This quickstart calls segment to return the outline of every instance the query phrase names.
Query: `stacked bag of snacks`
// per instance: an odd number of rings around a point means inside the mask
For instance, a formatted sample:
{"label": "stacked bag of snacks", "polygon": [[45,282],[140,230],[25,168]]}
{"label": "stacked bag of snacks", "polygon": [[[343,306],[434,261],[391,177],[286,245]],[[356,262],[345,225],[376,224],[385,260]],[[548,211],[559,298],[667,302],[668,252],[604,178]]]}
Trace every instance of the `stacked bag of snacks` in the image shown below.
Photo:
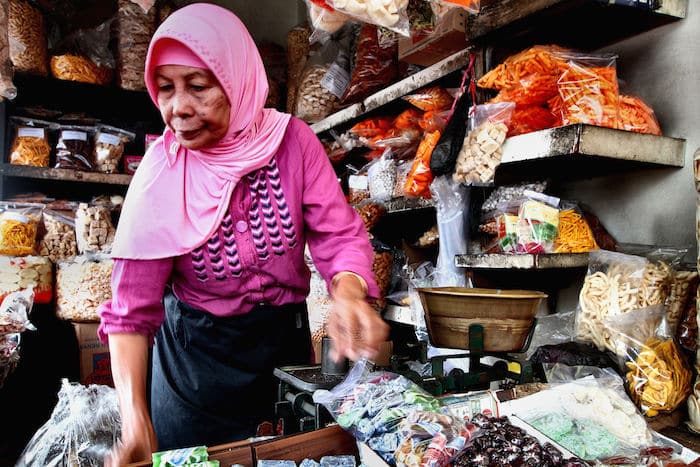
{"label": "stacked bag of snacks", "polygon": [[[32,118],[14,117],[10,120],[14,128],[14,135],[9,158],[10,164],[44,167],[52,166],[51,157],[55,153],[54,168],[69,169],[83,171],[92,171],[104,173],[117,173],[126,146],[134,140],[135,133],[111,126],[99,124],[93,126],[60,124]],[[55,147],[50,144],[55,135],[56,141]]]}
{"label": "stacked bag of snacks", "polygon": [[512,136],[557,126],[581,123],[651,134],[660,135],[661,131],[652,109],[638,97],[620,94],[616,66],[617,56],[606,54],[582,54],[554,45],[536,45],[512,56],[480,78],[477,84],[483,88],[499,91],[490,103],[511,102],[516,103],[508,136]]}
{"label": "stacked bag of snacks", "polygon": [[10,294],[24,290],[32,290],[35,296],[33,300],[37,303],[48,303],[52,300],[53,283],[51,262],[46,258],[36,255],[37,249],[38,231],[42,216],[43,204],[0,202],[0,303]]}
{"label": "stacked bag of snacks", "polygon": [[676,330],[673,325],[678,313],[678,308],[687,306],[687,295],[685,304],[681,304],[684,293],[671,293],[673,283],[692,279],[674,271],[683,252],[659,250],[640,256],[597,250],[590,253],[588,273],[580,293],[576,322],[576,339],[582,342],[595,344],[600,350],[610,351],[618,357],[630,396],[644,414],[649,417],[674,411],[686,400],[691,391],[691,372],[687,361],[675,338]]}

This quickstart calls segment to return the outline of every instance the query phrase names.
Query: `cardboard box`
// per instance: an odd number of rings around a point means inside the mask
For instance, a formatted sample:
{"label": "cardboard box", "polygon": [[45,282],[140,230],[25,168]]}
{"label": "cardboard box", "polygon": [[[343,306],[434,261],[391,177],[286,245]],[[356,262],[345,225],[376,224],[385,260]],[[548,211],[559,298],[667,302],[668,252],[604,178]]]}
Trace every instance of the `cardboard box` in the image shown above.
{"label": "cardboard box", "polygon": [[[212,447],[208,448],[209,460],[219,460],[221,467],[238,464],[248,467],[254,467],[258,460],[291,460],[299,463],[307,457],[319,461],[322,456],[343,455],[358,455],[357,443],[353,437],[338,426],[329,427],[309,432],[263,441],[251,442],[246,440]],[[151,461],[130,464],[130,467],[148,467],[152,465]]]}
{"label": "cardboard box", "polygon": [[107,345],[103,344],[98,338],[97,331],[100,323],[73,323],[79,347],[80,363],[80,383],[87,385],[92,384],[97,384],[114,386],[111,371],[109,350]]}
{"label": "cardboard box", "polygon": [[408,38],[400,37],[398,45],[398,59],[403,62],[425,66],[429,66],[467,47],[466,36],[467,20],[468,12],[460,8],[454,8],[442,17],[431,35],[419,35]]}

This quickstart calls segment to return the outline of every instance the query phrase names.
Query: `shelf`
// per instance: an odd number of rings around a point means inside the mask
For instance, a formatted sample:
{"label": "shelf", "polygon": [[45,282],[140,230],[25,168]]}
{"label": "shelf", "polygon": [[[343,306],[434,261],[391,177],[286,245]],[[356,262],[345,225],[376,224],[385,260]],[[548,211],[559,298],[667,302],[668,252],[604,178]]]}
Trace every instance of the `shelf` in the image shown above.
{"label": "shelf", "polygon": [[594,176],[605,175],[636,168],[663,167],[679,168],[684,166],[685,154],[685,139],[649,135],[588,125],[578,124],[554,128],[508,138],[504,144],[501,164],[497,170],[496,181],[498,183],[531,177],[545,178],[551,176],[561,179],[579,179]]}
{"label": "shelf", "polygon": [[365,113],[376,109],[416,90],[446,75],[466,66],[469,61],[469,51],[465,49],[446,58],[441,61],[381,90],[362,101],[333,114],[311,126],[312,130],[318,134],[356,118]]}
{"label": "shelf", "polygon": [[554,43],[587,50],[593,50],[683,18],[687,15],[688,0],[656,0],[660,8],[654,9],[618,4],[613,0],[501,0],[481,8],[479,15],[470,15],[467,19],[467,42],[488,45],[500,43],[505,45],[522,44],[521,48],[536,43]]}
{"label": "shelf", "polygon": [[514,255],[502,254],[490,254],[460,255],[456,256],[455,261],[456,266],[465,268],[476,269],[514,269],[533,270],[556,269],[584,268],[588,266],[588,259],[589,255],[586,253],[574,253],[570,254],[544,254],[540,255],[526,254],[518,254]]}
{"label": "shelf", "polygon": [[434,200],[422,198],[397,198],[390,201],[383,203],[388,213],[396,213],[416,210],[418,209],[435,208]]}
{"label": "shelf", "polygon": [[0,164],[0,176],[54,180],[94,183],[128,186],[133,176],[124,174],[107,174],[95,172],[86,172],[74,170],[36,167],[16,165],[5,163]]}

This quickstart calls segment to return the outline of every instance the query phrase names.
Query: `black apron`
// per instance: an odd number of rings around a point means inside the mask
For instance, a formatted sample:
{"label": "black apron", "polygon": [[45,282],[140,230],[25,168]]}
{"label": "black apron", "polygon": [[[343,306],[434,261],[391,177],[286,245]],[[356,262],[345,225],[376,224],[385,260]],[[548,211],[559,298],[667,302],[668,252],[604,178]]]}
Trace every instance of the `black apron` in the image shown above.
{"label": "black apron", "polygon": [[156,337],[153,354],[151,389],[151,415],[160,450],[200,445],[210,446],[234,441],[254,436],[259,423],[266,420],[272,421],[277,392],[277,384],[272,371],[278,366],[309,363],[311,356],[311,344],[306,303],[279,306],[259,305],[247,314],[229,317],[218,317],[191,307],[169,293],[165,299],[166,317]]}

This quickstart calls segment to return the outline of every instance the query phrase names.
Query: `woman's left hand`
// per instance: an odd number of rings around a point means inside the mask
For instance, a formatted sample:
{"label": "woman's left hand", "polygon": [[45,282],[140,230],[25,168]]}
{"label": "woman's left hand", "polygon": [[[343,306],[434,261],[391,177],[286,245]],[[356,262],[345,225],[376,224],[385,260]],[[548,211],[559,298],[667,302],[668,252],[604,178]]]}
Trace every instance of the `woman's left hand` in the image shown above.
{"label": "woman's left hand", "polygon": [[333,307],[327,323],[328,336],[332,339],[332,349],[331,358],[337,361],[345,357],[355,361],[362,357],[373,359],[377,356],[381,343],[387,339],[389,327],[375,311],[367,303],[363,285],[357,278],[351,275],[346,275],[339,278],[334,285],[332,293],[333,297]]}

